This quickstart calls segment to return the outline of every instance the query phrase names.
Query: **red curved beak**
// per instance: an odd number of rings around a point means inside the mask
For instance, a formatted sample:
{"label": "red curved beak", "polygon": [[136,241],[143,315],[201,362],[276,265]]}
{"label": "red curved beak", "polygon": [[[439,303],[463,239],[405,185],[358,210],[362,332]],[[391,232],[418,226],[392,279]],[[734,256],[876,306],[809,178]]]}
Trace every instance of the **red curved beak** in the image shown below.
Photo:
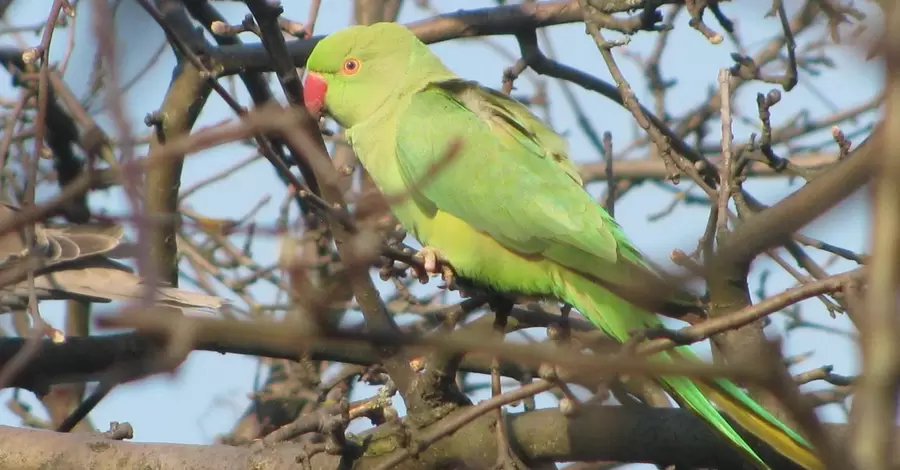
{"label": "red curved beak", "polygon": [[304,82],[304,88],[303,92],[304,102],[307,109],[314,117],[318,117],[321,113],[324,103],[327,90],[327,83],[321,75],[311,72],[307,76]]}

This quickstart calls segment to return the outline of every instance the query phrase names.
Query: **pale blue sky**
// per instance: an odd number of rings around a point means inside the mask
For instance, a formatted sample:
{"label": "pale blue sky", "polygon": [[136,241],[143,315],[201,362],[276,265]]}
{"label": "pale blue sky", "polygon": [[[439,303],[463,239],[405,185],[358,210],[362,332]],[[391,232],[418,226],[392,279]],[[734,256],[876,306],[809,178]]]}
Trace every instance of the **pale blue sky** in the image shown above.
{"label": "pale blue sky", "polygon": [[[207,443],[218,433],[227,432],[247,406],[257,368],[256,358],[202,352],[194,353],[175,375],[153,378],[118,387],[90,415],[99,428],[111,421],[127,421],[134,425],[136,441]],[[784,96],[774,112],[773,124],[784,123],[805,108],[810,120],[820,119],[837,110],[868,102],[881,88],[880,68],[875,61],[865,62],[853,45],[829,49],[829,56],[838,66],[815,77],[801,71],[801,85]],[[628,193],[616,206],[616,217],[637,245],[651,257],[664,264],[674,247],[690,251],[704,228],[707,208],[681,205],[668,217],[650,223],[647,216],[663,209],[671,200],[670,193],[649,184]],[[735,50],[728,41],[715,47],[687,25],[687,14],[680,15],[663,63],[664,77],[679,79],[666,101],[672,114],[678,116],[705,102],[719,70],[732,64],[729,54]],[[247,212],[262,196],[271,195],[273,200],[257,215],[259,224],[273,225],[284,190],[269,165],[262,160],[219,185],[192,196],[189,206],[211,217],[237,217]],[[163,40],[163,35],[133,2],[123,2],[119,16],[117,41],[123,80],[129,81]],[[511,64],[478,39],[436,44],[433,48],[457,74],[499,88],[502,71]],[[852,250],[861,251],[868,244],[868,209],[861,194],[805,229],[805,233]],[[840,374],[856,373],[857,353],[848,337],[801,329],[793,332],[786,349],[789,355],[813,350],[817,353],[796,371],[832,363]],[[554,26],[548,30],[559,60],[607,80],[611,79],[595,46],[580,24]],[[143,117],[162,101],[175,59],[167,49],[162,58],[126,95],[128,117],[136,130],[143,132]],[[573,86],[579,101],[598,132],[611,131],[620,150],[636,133],[631,115],[604,98]],[[734,20],[751,53],[780,31],[777,20],[763,18],[769,2],[731,2],[720,5],[724,13]],[[89,2],[80,2],[75,53],[65,78],[77,96],[85,96],[94,52]],[[569,137],[572,159],[593,162],[600,158],[581,133],[556,83],[550,83],[551,121],[557,131]],[[183,188],[250,154],[249,148],[207,151],[187,159]],[[349,23],[352,2],[348,0],[326,0],[315,29],[318,34],[333,32]],[[15,25],[42,23],[52,1],[15,2],[5,19]],[[746,185],[763,202],[775,202],[797,187],[784,180],[753,181]],[[639,98],[651,105],[642,72],[617,51],[618,62]],[[803,303],[805,318],[839,329],[851,328],[844,316],[832,321],[817,300]],[[197,128],[231,118],[233,113],[214,95],[204,109]],[[733,102],[748,114],[754,113],[756,92],[768,92],[774,86],[756,83],[744,86]],[[126,209],[119,189],[92,195],[91,204],[120,214]],[[770,293],[793,285],[792,279],[768,260],[759,260],[756,268],[773,268],[768,285]],[[258,241],[253,252],[263,266],[275,260],[278,245],[271,239]],[[656,33],[639,33],[626,48],[646,56],[656,40]],[[442,11],[490,6],[493,1],[445,1],[431,2]],[[304,22],[309,1],[285,2],[285,17]],[[411,22],[430,15],[408,0],[400,14],[400,22]],[[247,11],[241,3],[214,3],[235,24]],[[61,303],[44,303],[41,308],[46,318],[57,325],[62,317]],[[67,31],[56,33],[51,56],[61,58],[67,39]],[[517,50],[514,38],[503,36],[489,39],[515,54]],[[736,122],[734,135],[744,141],[754,129]],[[873,113],[843,127],[847,133],[872,121]],[[18,425],[19,419],[0,407],[0,423]],[[835,406],[822,412],[828,422],[844,419]],[[265,286],[254,291],[260,299],[272,298],[274,290]],[[818,38],[820,29],[797,38],[801,45]],[[709,145],[718,142],[719,123],[710,126]],[[13,96],[9,80],[0,80],[2,96]],[[521,94],[533,89],[527,78],[516,82]],[[820,142],[828,138],[826,129],[803,142]],[[112,134],[108,116],[97,114],[98,121]],[[34,35],[21,35],[31,47],[40,42]],[[375,390],[370,387],[359,387],[358,398]],[[854,267],[846,262],[832,266],[835,271]],[[239,84],[238,97],[245,102],[250,102]],[[12,391],[1,391],[0,403],[5,402]],[[4,46],[17,44],[9,37],[2,38]],[[821,253],[811,252],[819,261],[828,258]],[[787,2],[791,14],[798,2]],[[818,98],[818,92],[826,96],[829,104]],[[591,188],[599,194],[604,185]]]}

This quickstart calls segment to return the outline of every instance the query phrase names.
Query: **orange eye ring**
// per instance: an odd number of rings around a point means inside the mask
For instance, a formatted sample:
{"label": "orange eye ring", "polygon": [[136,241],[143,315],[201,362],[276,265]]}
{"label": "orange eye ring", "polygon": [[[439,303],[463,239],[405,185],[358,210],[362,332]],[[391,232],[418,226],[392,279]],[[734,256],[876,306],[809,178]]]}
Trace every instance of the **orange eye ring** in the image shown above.
{"label": "orange eye ring", "polygon": [[345,59],[341,70],[344,75],[353,75],[357,73],[361,68],[361,64],[359,60],[353,57]]}

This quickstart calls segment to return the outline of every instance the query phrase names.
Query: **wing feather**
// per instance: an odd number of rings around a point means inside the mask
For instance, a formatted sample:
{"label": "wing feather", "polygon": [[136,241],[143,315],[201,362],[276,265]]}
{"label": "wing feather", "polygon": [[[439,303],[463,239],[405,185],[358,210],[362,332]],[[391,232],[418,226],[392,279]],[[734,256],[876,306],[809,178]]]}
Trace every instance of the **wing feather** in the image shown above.
{"label": "wing feather", "polygon": [[[564,265],[588,272],[597,272],[587,263],[601,261],[616,263],[621,243],[627,244],[619,226],[583,188],[574,168],[563,155],[554,158],[554,152],[560,152],[558,141],[555,148],[547,149],[537,133],[529,129],[529,124],[515,118],[521,111],[505,107],[492,116],[490,103],[473,111],[472,97],[461,99],[459,92],[469,90],[463,87],[449,88],[440,82],[414,94],[398,123],[397,156],[403,179],[412,186],[435,166],[452,140],[459,137],[465,139],[459,155],[420,189],[421,196],[436,208],[449,213],[493,237],[512,250],[527,254],[542,255]],[[558,162],[564,158],[571,171]]]}

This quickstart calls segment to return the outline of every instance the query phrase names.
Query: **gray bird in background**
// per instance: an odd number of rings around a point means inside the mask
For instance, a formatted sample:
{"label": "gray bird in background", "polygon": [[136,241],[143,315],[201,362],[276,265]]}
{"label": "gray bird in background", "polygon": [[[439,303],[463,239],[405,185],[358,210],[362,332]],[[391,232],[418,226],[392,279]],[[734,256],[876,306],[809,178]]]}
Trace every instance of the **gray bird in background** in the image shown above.
{"label": "gray bird in background", "polygon": [[[147,284],[128,266],[112,259],[108,256],[121,242],[124,232],[123,226],[112,224],[87,224],[58,228],[35,224],[33,251],[29,253],[25,228],[0,235],[0,313],[27,308],[29,294],[27,276],[28,265],[35,266],[35,291],[38,300],[61,300],[72,299],[103,303],[114,301],[139,301],[143,298]],[[158,304],[184,309],[218,310],[225,301],[220,297],[169,287],[157,287],[153,299]],[[14,217],[19,209],[0,200],[0,225]]]}

